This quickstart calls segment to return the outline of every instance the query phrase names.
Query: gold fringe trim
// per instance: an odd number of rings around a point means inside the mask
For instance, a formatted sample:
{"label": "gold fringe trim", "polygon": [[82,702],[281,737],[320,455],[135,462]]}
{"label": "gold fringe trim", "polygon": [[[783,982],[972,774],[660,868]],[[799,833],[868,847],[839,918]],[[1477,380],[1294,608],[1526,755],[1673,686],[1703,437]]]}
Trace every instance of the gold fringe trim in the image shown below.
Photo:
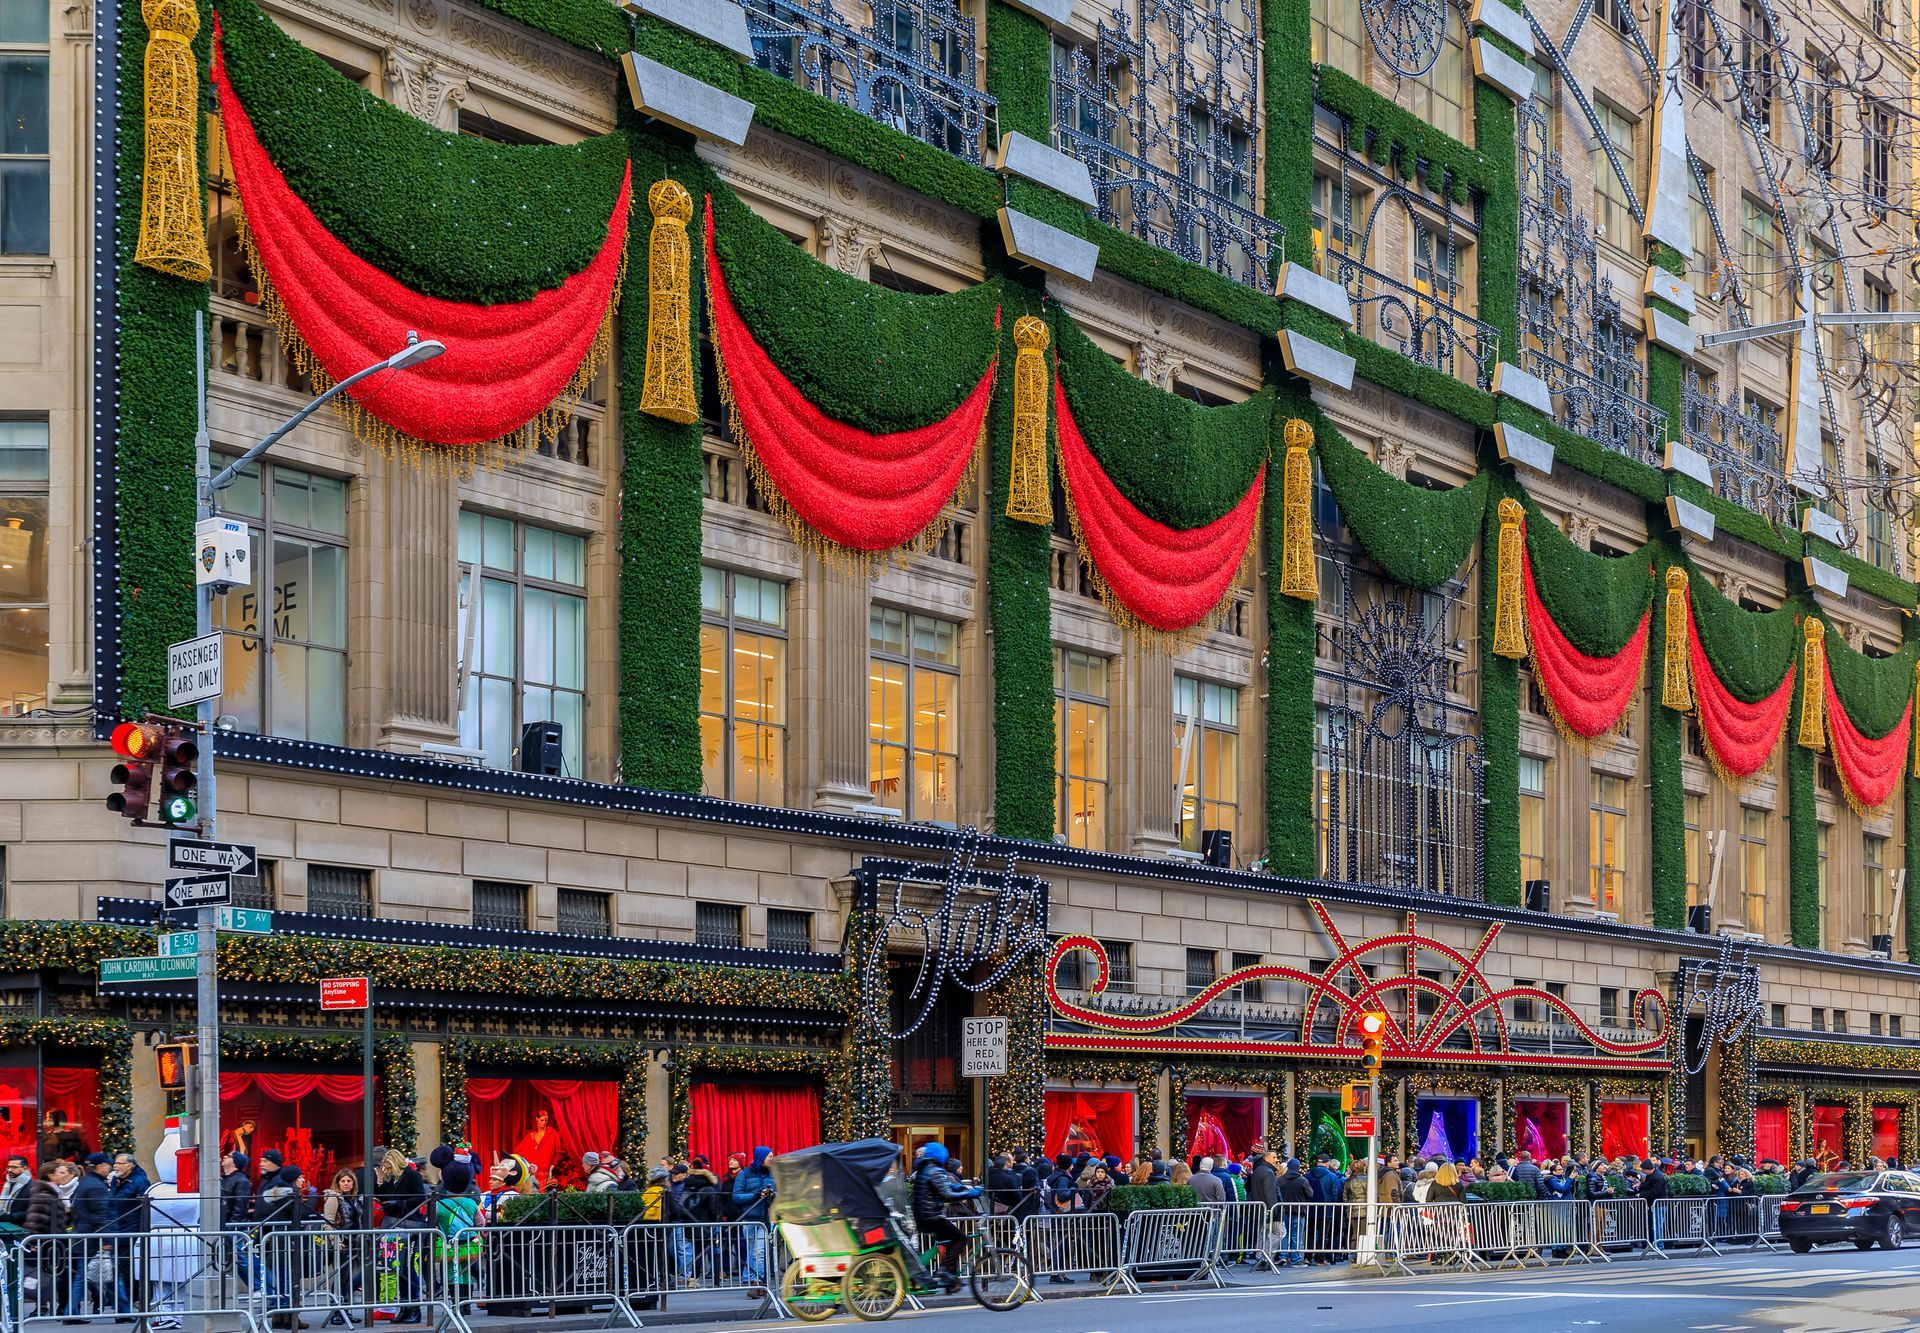
{"label": "gold fringe trim", "polygon": [[690,313],[691,249],[686,227],[694,214],[691,195],[680,183],[669,178],[655,182],[648,192],[648,204],[654,218],[649,244],[647,343],[640,411],[681,425],[699,421],[699,405],[694,381]]}
{"label": "gold fringe trim", "polygon": [[205,226],[206,211],[198,164],[199,78],[190,44],[201,26],[198,9],[186,0],[142,0],[142,11],[150,33],[144,56],[145,120],[142,203],[135,261],[158,271],[193,282],[205,283],[211,274]]}
{"label": "gold fringe trim", "polygon": [[1497,507],[1500,528],[1498,536],[1495,614],[1493,652],[1499,657],[1517,660],[1528,655],[1523,596],[1523,536],[1524,506],[1511,496],[1502,499]]}
{"label": "gold fringe trim", "polygon": [[[606,313],[589,349],[559,395],[514,434],[468,445],[444,445],[425,441],[394,428],[346,394],[332,400],[331,407],[356,438],[388,459],[397,458],[433,477],[468,478],[479,467],[494,471],[519,462],[528,454],[554,442],[613,353],[613,315],[618,306],[628,267],[625,238]],[[236,213],[238,238],[261,298],[261,311],[275,328],[285,352],[298,371],[309,378],[317,392],[324,392],[335,383],[296,329],[262,263],[244,215]]]}
{"label": "gold fringe trim", "polygon": [[1050,527],[1053,517],[1048,471],[1047,416],[1048,378],[1043,352],[1050,340],[1050,330],[1042,319],[1024,314],[1014,324],[1013,335],[1017,350],[1014,371],[1014,395],[1009,483],[1005,514],[1006,518]]}
{"label": "gold fringe trim", "polygon": [[1665,631],[1662,702],[1667,707],[1683,713],[1692,708],[1689,642],[1687,628],[1688,575],[1685,570],[1676,566],[1669,569],[1666,576]]}
{"label": "gold fringe trim", "polygon": [[1310,423],[1300,419],[1288,419],[1284,428],[1285,455],[1283,469],[1283,515],[1280,594],[1308,601],[1317,601],[1319,590],[1313,543],[1312,506],[1312,465],[1309,451],[1315,440]]}
{"label": "gold fringe trim", "polygon": [[1744,790],[1767,777],[1779,752],[1786,733],[1784,722],[1778,731],[1765,761],[1750,774],[1743,776],[1733,774],[1726,766],[1713,744],[1709,734],[1696,718],[1696,727],[1710,767],[1721,781],[1736,792]]}
{"label": "gold fringe trim", "polygon": [[[744,426],[720,348],[711,284],[705,284],[709,331],[714,349],[717,384],[733,439],[752,480],[770,514],[788,530],[791,539],[801,551],[820,560],[825,566],[871,580],[888,563],[904,569],[917,557],[935,552],[955,517],[951,499],[924,529],[906,542],[882,551],[858,550],[833,541],[817,530],[786,500],[765,467],[752,438]],[[957,496],[975,485],[991,416],[990,411],[983,416],[966,468],[954,488]],[[997,354],[987,371],[990,381],[997,368]]]}
{"label": "gold fringe trim", "polygon": [[1797,743],[1816,752],[1825,748],[1824,669],[1824,623],[1809,615],[1802,622],[1803,644],[1801,695],[1801,714]]}

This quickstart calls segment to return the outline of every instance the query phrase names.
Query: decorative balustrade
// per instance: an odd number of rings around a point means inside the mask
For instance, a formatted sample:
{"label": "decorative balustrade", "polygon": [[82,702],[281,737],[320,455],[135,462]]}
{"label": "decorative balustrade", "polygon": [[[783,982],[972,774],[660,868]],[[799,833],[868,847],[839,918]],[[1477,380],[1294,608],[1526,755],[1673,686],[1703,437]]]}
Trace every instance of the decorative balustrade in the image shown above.
{"label": "decorative balustrade", "polygon": [[1373,342],[1392,349],[1421,365],[1482,388],[1488,388],[1499,357],[1499,330],[1436,296],[1372,268],[1353,257],[1335,252],[1327,255],[1328,277],[1346,288],[1353,307],[1355,331]]}
{"label": "decorative balustrade", "polygon": [[1522,348],[1521,368],[1545,381],[1555,400],[1557,421],[1565,428],[1588,437],[1613,452],[1658,466],[1668,415],[1635,394],[1630,388],[1617,386],[1582,371],[1535,348]]}
{"label": "decorative balustrade", "polygon": [[1783,444],[1777,425],[1777,412],[1740,402],[1730,389],[1723,399],[1709,385],[1703,386],[1695,369],[1688,366],[1683,380],[1682,420],[1685,443],[1708,459],[1716,494],[1776,522],[1793,523],[1795,495],[1781,464]]}

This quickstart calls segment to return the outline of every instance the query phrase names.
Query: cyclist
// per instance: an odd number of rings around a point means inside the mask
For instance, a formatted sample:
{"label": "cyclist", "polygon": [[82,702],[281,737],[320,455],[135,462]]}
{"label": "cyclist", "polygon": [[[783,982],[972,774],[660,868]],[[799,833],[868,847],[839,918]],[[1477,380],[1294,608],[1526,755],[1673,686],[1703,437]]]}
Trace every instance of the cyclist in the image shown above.
{"label": "cyclist", "polygon": [[939,1265],[935,1280],[949,1292],[959,1287],[958,1268],[967,1243],[965,1233],[946,1217],[946,1205],[955,1201],[977,1197],[983,1192],[978,1186],[965,1188],[948,1171],[949,1153],[942,1143],[932,1142],[923,1146],[911,1172],[912,1204],[915,1226],[923,1244],[931,1241],[939,1247]]}

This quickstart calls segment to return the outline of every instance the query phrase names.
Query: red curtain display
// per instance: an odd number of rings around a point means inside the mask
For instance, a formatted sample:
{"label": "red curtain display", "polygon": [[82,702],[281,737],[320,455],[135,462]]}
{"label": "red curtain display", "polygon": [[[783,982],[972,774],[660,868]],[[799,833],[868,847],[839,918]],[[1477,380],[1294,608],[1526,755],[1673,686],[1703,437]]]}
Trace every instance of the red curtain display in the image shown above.
{"label": "red curtain display", "polygon": [[1609,1160],[1617,1160],[1620,1156],[1643,1157],[1650,1151],[1650,1119],[1648,1103],[1607,1101],[1600,1104],[1600,1116],[1602,1140],[1602,1155]]}
{"label": "red curtain display", "polygon": [[[557,1182],[565,1188],[584,1189],[586,1176],[581,1164],[586,1151],[609,1152],[616,1142],[618,1083],[611,1081],[572,1079],[490,1078],[468,1077],[466,1085],[470,1117],[467,1136],[484,1164],[511,1153],[523,1156],[534,1166],[540,1187]],[[543,1128],[535,1123],[543,1111],[550,1122]]]}
{"label": "red curtain display", "polygon": [[1850,803],[1857,809],[1872,809],[1887,802],[1904,770],[1912,711],[1911,697],[1895,728],[1882,738],[1867,738],[1853,723],[1837,696],[1829,669],[1825,682],[1826,720],[1831,752]]}
{"label": "red curtain display", "polygon": [[[337,1168],[360,1165],[364,1157],[363,1130],[363,1081],[358,1074],[281,1074],[221,1070],[222,1151],[242,1150],[250,1159],[249,1175],[258,1180],[262,1154],[271,1147],[280,1150],[287,1164],[299,1167],[314,1187],[324,1189]],[[377,1100],[379,1080],[374,1080]]]}
{"label": "red curtain display", "polygon": [[1901,1111],[1897,1108],[1876,1106],[1871,1109],[1872,1153],[1885,1160],[1901,1157],[1900,1128]]}
{"label": "red curtain display", "polygon": [[1700,731],[1719,772],[1735,781],[1753,776],[1769,762],[1779,740],[1793,695],[1797,667],[1790,667],[1778,689],[1753,705],[1741,701],[1725,688],[1713,668],[1697,631],[1690,598],[1687,605],[1690,666]]}
{"label": "red curtain display", "polygon": [[1755,1110],[1755,1143],[1756,1161],[1772,1160],[1784,1164],[1791,1160],[1789,1138],[1789,1108],[1783,1104],[1759,1104]]}
{"label": "red curtain display", "polygon": [[1844,1125],[1847,1112],[1845,1107],[1816,1105],[1812,1109],[1812,1138],[1814,1159],[1824,1168],[1829,1168],[1832,1163],[1846,1159],[1844,1147]]}
{"label": "red curtain display", "polygon": [[37,1173],[40,1162],[39,1136],[35,1132],[36,1117],[42,1121],[49,1158],[76,1160],[101,1149],[99,1118],[100,1096],[100,1074],[97,1068],[48,1067],[42,1070],[45,1090],[44,1107],[35,1092],[35,1076],[33,1068],[0,1068],[0,1156],[23,1155]]}
{"label": "red curtain display", "polygon": [[1558,1100],[1535,1100],[1521,1099],[1515,1103],[1516,1115],[1515,1149],[1531,1152],[1536,1162],[1547,1157],[1560,1157],[1568,1151],[1568,1103]]}
{"label": "red curtain display", "polygon": [[750,1154],[754,1147],[767,1146],[777,1154],[821,1143],[821,1099],[817,1085],[764,1085],[755,1083],[698,1081],[692,1084],[689,1096],[689,1155],[704,1155],[720,1170],[730,1153]]}
{"label": "red curtain display", "polygon": [[737,415],[742,441],[770,488],[800,521],[831,543],[858,552],[879,553],[910,545],[934,524],[972,466],[983,431],[994,378],[991,362],[970,394],[946,418],[912,429],[878,435],[833,419],[809,402],[760,346],[735,308],[713,241],[715,223],[710,199],[705,214],[707,283],[717,353],[730,406]]}
{"label": "red curtain display", "polygon": [[1612,732],[1624,719],[1638,689],[1648,632],[1650,608],[1622,649],[1610,657],[1593,657],[1578,651],[1560,630],[1537,592],[1530,556],[1526,555],[1522,565],[1530,653],[1536,679],[1559,724],[1579,740],[1595,740]]}
{"label": "red curtain display", "polygon": [[1061,473],[1076,534],[1087,559],[1118,609],[1150,629],[1177,634],[1201,625],[1230,591],[1253,540],[1267,468],[1263,463],[1245,496],[1222,517],[1194,529],[1176,529],[1150,518],[1128,500],[1101,467],[1080,432],[1057,376],[1054,393]]}
{"label": "red curtain display", "polygon": [[1256,1096],[1207,1095],[1187,1095],[1185,1102],[1188,1137],[1186,1160],[1209,1155],[1233,1161],[1241,1161],[1252,1144],[1263,1137],[1263,1100]]}
{"label": "red curtain display", "polygon": [[1085,1152],[1095,1156],[1116,1155],[1126,1162],[1134,1156],[1135,1134],[1134,1094],[1130,1092],[1051,1089],[1044,1092],[1045,1151],[1050,1155]]}
{"label": "red curtain display", "polygon": [[511,436],[568,392],[600,336],[623,262],[631,188],[630,167],[614,206],[603,246],[589,265],[557,286],[524,301],[491,305],[471,304],[418,294],[349,251],[305,205],[268,157],[225,71],[216,19],[212,72],[249,238],[284,314],[329,377],[337,381],[401,349],[410,329],[445,343],[445,353],[404,373],[377,375],[347,391],[360,406],[405,436],[448,446],[473,445]]}

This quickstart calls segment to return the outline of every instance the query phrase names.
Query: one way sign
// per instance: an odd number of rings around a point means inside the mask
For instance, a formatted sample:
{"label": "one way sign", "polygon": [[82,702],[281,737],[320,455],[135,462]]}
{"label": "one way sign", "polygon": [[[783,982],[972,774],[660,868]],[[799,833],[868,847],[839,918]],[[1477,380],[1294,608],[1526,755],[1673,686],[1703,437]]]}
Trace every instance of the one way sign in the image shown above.
{"label": "one way sign", "polygon": [[257,848],[252,845],[215,842],[174,837],[168,844],[170,869],[204,874],[221,873],[240,876],[255,876],[258,870]]}
{"label": "one way sign", "polygon": [[228,905],[231,901],[231,878],[225,873],[211,875],[169,878],[165,880],[165,902],[168,910],[175,910]]}

